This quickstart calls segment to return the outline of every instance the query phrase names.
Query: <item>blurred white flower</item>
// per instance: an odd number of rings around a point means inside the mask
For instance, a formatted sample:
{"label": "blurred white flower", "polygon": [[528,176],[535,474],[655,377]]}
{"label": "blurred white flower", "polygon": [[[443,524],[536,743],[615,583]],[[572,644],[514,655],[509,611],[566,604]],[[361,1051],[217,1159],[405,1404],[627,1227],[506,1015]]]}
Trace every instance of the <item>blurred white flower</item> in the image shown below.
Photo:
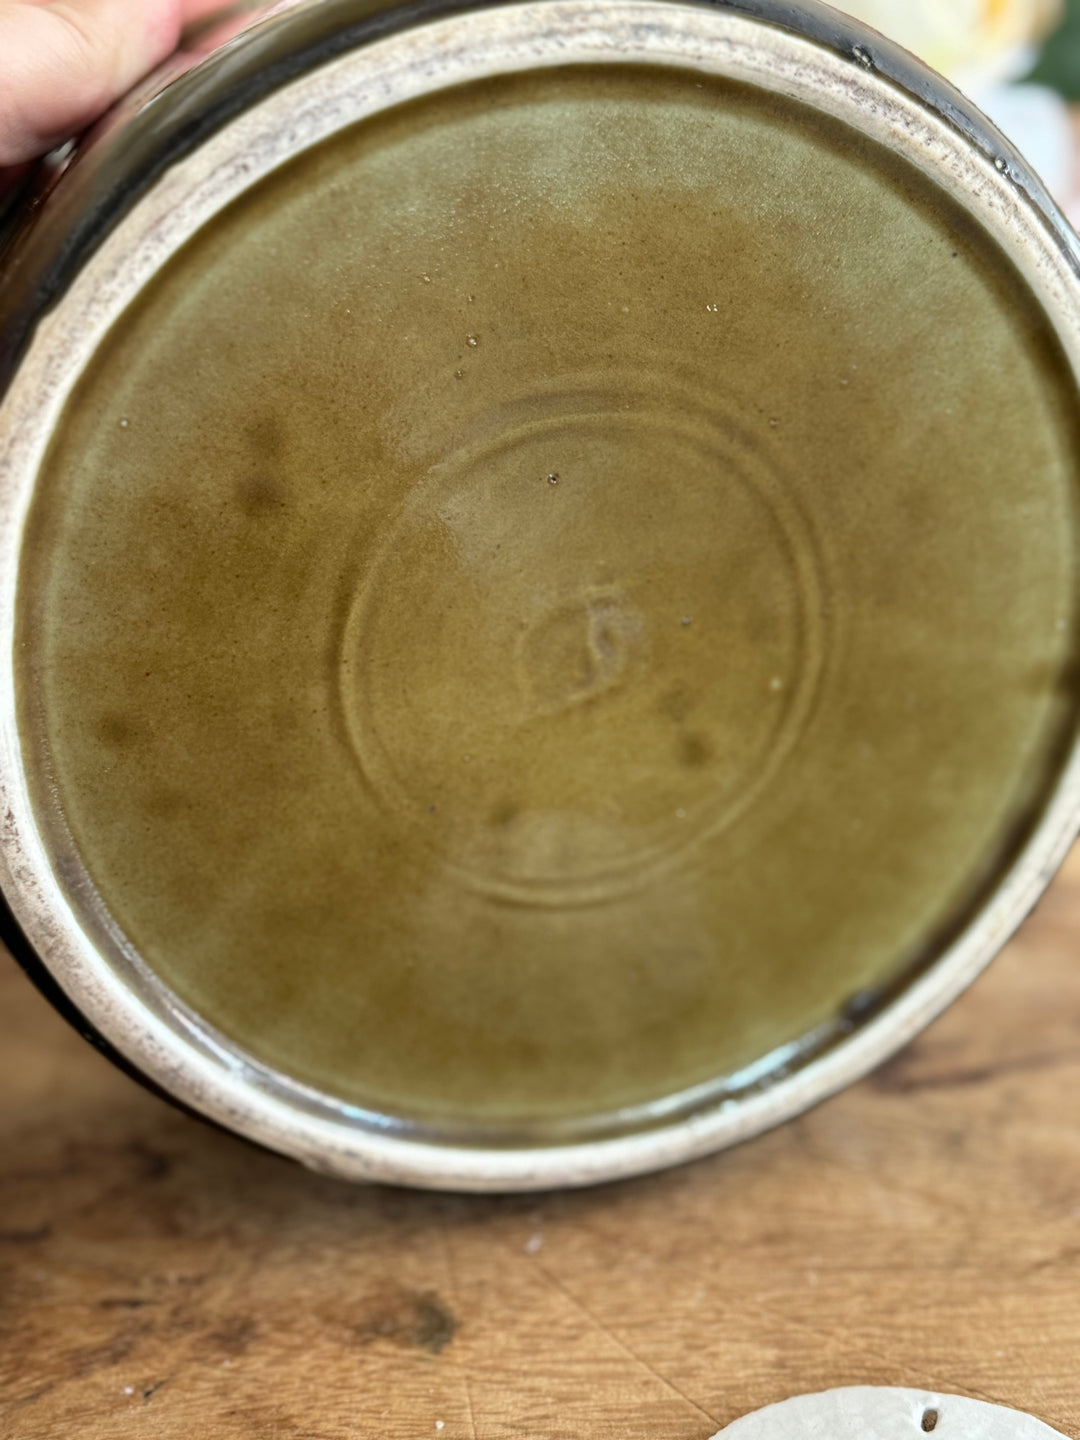
{"label": "blurred white flower", "polygon": [[1056,93],[1038,86],[1010,84],[1029,71],[1041,41],[1063,16],[1064,0],[832,0],[838,7],[892,38],[951,79],[1010,138],[1055,195],[1067,205],[1075,220],[1079,209],[1071,193],[1073,140],[1066,105]]}
{"label": "blurred white flower", "polygon": [[1063,16],[1063,0],[840,0],[839,7],[904,45],[941,72],[951,76],[976,75],[984,82],[1014,78],[1028,67],[1033,49]]}

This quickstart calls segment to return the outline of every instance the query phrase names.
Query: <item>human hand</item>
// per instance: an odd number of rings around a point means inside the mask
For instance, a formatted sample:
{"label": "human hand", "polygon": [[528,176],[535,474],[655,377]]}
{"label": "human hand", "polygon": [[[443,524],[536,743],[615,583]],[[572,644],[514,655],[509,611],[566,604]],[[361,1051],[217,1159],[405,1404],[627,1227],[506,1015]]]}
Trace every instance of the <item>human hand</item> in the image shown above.
{"label": "human hand", "polygon": [[176,47],[183,25],[222,6],[222,0],[0,0],[0,169],[23,165],[86,127]]}

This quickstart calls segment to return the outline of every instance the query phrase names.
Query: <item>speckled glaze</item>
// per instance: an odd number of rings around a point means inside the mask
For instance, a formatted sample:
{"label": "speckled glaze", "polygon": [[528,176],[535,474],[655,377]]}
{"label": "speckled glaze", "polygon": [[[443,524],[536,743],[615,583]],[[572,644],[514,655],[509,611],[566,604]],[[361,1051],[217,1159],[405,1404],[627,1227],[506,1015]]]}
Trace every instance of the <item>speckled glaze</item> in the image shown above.
{"label": "speckled glaze", "polygon": [[[477,1190],[583,1184],[671,1164],[757,1133],[838,1088],[896,1049],[980,971],[1038,896],[1075,832],[1075,379],[1080,313],[1074,241],[1022,164],[940,81],[822,7],[544,4],[379,18],[379,31],[247,106],[121,205],[35,328],[0,410],[0,616],[18,663],[0,678],[5,894],[22,930],[79,1012],[130,1062],[182,1102],[308,1164],[345,1176]],[[217,358],[243,334],[266,363],[307,375],[312,404],[286,403],[280,378],[213,423]],[[700,203],[719,152],[744,167],[745,229]],[[745,294],[776,292],[744,325],[778,340],[777,360],[734,363]],[[312,311],[342,273],[335,227],[351,227],[367,262],[322,318]],[[544,215],[516,232],[478,177],[523,175],[516,203]],[[344,377],[337,337],[354,332],[351,296],[380,350]],[[431,238],[460,195],[471,194],[461,260]],[[909,459],[872,484],[875,451],[914,417]],[[315,9],[300,4],[236,45],[282,45]],[[624,279],[616,250],[565,236],[587,213],[597,235],[633,237]],[[8,268],[8,313],[29,315],[26,244]],[[860,165],[878,178],[838,222],[829,204]],[[307,236],[313,258],[277,291],[275,253],[300,253]],[[368,213],[333,198],[342,179],[383,201]],[[574,174],[556,140],[545,171],[546,135],[581,131]],[[143,608],[93,623],[127,582]],[[333,438],[371,401],[382,429]],[[541,316],[569,347],[536,361]],[[383,479],[350,522],[360,471]],[[715,959],[734,932],[757,964]],[[626,222],[626,192],[650,194],[637,227]],[[155,381],[155,344],[185,379]],[[350,935],[363,936],[364,974],[346,966]],[[525,254],[542,298],[521,299]],[[273,901],[228,908],[261,885]],[[404,916],[414,957],[401,981]],[[761,235],[787,240],[770,262]],[[658,500],[652,476],[680,481]],[[426,177],[411,200],[402,173]]]}
{"label": "speckled glaze", "polygon": [[786,1440],[811,1434],[827,1434],[843,1440],[917,1440],[926,1433],[939,1434],[945,1440],[1063,1440],[1059,1432],[1025,1412],[959,1395],[890,1387],[857,1386],[792,1397],[742,1417],[717,1434],[712,1440]]}

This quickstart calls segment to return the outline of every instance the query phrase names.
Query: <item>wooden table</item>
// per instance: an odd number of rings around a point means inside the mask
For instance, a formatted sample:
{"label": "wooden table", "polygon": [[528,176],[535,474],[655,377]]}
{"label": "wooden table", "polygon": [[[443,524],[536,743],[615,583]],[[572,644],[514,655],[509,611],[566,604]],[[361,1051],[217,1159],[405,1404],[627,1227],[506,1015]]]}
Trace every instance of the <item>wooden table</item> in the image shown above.
{"label": "wooden table", "polygon": [[922,1039],[877,1075],[807,1117],[739,1150],[665,1175],[582,1193],[478,1199],[349,1186],[316,1177],[177,1114],[124,1078],[69,1032],[6,959],[0,966],[0,1435],[18,1440],[351,1440],[356,1437],[704,1438],[743,1412],[797,1392],[862,1382],[951,1390],[1024,1408],[1080,1438],[1080,855],[1075,855],[1034,919],[983,980]]}

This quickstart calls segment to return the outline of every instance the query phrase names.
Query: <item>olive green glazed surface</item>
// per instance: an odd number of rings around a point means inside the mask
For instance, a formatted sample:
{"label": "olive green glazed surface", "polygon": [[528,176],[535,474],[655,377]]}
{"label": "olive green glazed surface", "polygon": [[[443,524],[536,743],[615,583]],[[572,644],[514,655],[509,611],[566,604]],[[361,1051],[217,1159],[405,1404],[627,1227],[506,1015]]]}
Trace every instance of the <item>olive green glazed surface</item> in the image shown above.
{"label": "olive green glazed surface", "polygon": [[1075,723],[1077,395],[1048,323],[981,230],[926,180],[834,121],[767,95],[671,70],[581,67],[492,81],[405,107],[324,143],[261,183],[188,243],[116,325],[71,399],[34,494],[20,578],[18,656],[22,735],[39,811],[76,906],[93,911],[86,875],[112,923],[185,1002],[258,1059],[346,1101],[408,1121],[507,1128],[566,1124],[647,1104],[734,1071],[852,1014],[940,951],[1003,872],[1053,783]]}

